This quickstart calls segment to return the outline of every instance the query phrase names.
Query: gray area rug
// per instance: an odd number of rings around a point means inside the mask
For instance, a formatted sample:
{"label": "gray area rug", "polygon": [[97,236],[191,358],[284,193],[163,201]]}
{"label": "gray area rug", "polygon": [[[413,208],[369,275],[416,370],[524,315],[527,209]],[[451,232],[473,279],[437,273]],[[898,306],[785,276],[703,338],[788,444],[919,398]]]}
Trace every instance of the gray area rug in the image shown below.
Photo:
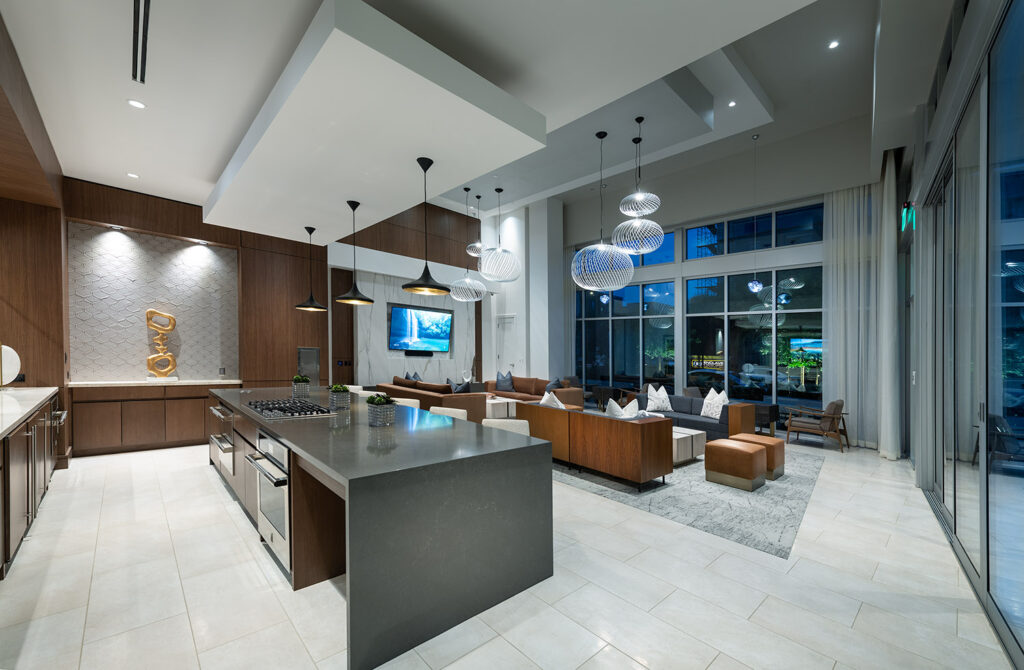
{"label": "gray area rug", "polygon": [[754,492],[747,492],[706,481],[703,460],[676,467],[663,484],[660,479],[646,485],[641,493],[634,484],[585,470],[581,473],[561,463],[553,463],[553,479],[605,497],[782,558],[788,557],[825,457],[786,449],[785,476],[769,482]]}

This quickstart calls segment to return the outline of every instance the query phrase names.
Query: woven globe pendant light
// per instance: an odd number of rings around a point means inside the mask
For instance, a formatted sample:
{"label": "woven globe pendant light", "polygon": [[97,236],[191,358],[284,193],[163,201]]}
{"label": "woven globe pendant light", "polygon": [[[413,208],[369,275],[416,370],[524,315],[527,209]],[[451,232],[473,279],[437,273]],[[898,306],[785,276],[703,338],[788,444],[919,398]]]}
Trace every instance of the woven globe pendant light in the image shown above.
{"label": "woven globe pendant light", "polygon": [[612,244],[631,255],[642,255],[658,250],[664,241],[664,232],[660,225],[653,221],[641,218],[626,221],[618,225],[612,233]]}
{"label": "woven globe pendant light", "polygon": [[[461,302],[475,302],[481,300],[487,293],[486,287],[479,281],[469,276],[469,268],[467,264],[465,276],[457,280],[451,284],[451,297],[455,300]],[[467,187],[463,189],[466,193],[466,215],[469,219],[468,195],[471,188]]]}
{"label": "woven globe pendant light", "polygon": [[498,237],[498,246],[484,249],[480,256],[479,273],[487,280],[504,283],[515,281],[521,275],[522,269],[520,261],[512,251],[501,246],[500,236],[501,226],[501,212],[500,198],[503,188],[495,188],[498,198],[498,213],[497,217]]}
{"label": "woven globe pendant light", "polygon": [[600,151],[599,184],[599,215],[601,239],[599,243],[587,246],[577,252],[572,260],[571,271],[572,280],[585,290],[610,291],[621,289],[631,281],[633,276],[633,264],[630,255],[617,246],[605,243],[603,239],[603,141],[607,136],[606,131],[600,131],[595,135],[599,140]]}
{"label": "woven globe pendant light", "polygon": [[[466,251],[469,256],[479,258],[485,248],[482,241],[478,240],[471,243],[466,246]],[[477,201],[477,217],[480,218],[480,201],[482,197],[479,193],[475,197]],[[468,196],[470,189],[469,187],[463,187],[467,195],[467,218],[468,216]]]}
{"label": "woven globe pendant light", "polygon": [[423,172],[424,196],[424,237],[425,241],[424,256],[424,269],[420,277],[413,281],[403,284],[402,289],[407,292],[422,295],[446,295],[450,293],[450,289],[436,281],[432,276],[429,269],[427,246],[428,235],[427,228],[427,198],[426,173],[433,164],[432,159],[425,157],[420,157],[416,159]]}
{"label": "woven globe pendant light", "polygon": [[632,139],[635,146],[635,173],[636,179],[634,192],[621,200],[619,205],[620,213],[633,218],[642,218],[654,213],[661,207],[661,199],[656,195],[640,188],[640,156],[641,126],[645,118],[641,116],[635,118],[638,128],[636,137]]}
{"label": "woven globe pendant light", "polygon": [[346,202],[352,211],[353,229],[353,262],[352,275],[353,279],[351,288],[347,293],[335,297],[335,302],[352,305],[370,305],[374,303],[373,299],[363,294],[358,288],[356,276],[356,246],[355,235],[356,231],[355,224],[355,211],[361,204],[357,201],[350,200]]}

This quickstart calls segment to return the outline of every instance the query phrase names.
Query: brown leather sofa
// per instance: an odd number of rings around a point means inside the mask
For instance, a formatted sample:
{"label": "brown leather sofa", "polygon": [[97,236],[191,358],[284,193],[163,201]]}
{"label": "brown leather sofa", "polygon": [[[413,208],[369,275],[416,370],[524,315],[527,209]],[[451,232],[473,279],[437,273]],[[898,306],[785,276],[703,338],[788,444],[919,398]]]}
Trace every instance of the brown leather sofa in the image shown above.
{"label": "brown leather sofa", "polygon": [[600,414],[572,409],[560,409],[522,402],[517,408],[517,418],[529,421],[531,436],[551,441],[553,457],[589,469],[640,484],[672,472],[672,420],[665,418],[651,417],[629,420],[612,418]]}
{"label": "brown leather sofa", "polygon": [[[498,391],[496,380],[485,381],[485,390],[493,395],[523,402],[533,402],[541,400],[550,381],[538,378],[512,377],[514,391]],[[584,393],[582,388],[574,387],[561,387],[554,390],[554,394],[565,405],[584,406]]]}
{"label": "brown leather sofa", "polygon": [[468,420],[479,423],[486,417],[486,393],[452,393],[449,384],[436,384],[420,381],[408,380],[395,376],[392,383],[382,383],[376,385],[376,391],[386,393],[392,397],[416,399],[420,401],[420,409],[427,410],[435,406],[466,409]]}

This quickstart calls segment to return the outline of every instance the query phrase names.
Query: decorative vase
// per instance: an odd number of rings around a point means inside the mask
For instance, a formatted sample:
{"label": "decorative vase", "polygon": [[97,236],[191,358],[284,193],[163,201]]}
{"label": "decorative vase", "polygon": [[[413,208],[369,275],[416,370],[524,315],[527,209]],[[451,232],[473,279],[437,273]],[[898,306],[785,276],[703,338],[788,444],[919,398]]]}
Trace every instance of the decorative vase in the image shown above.
{"label": "decorative vase", "polygon": [[292,387],[292,399],[308,399],[310,396],[310,384],[307,382],[293,382]]}
{"label": "decorative vase", "polygon": [[369,425],[373,427],[386,426],[393,425],[395,420],[395,404],[375,405],[368,403]]}
{"label": "decorative vase", "polygon": [[351,403],[351,394],[348,392],[329,392],[329,410],[333,412],[340,410],[349,410]]}

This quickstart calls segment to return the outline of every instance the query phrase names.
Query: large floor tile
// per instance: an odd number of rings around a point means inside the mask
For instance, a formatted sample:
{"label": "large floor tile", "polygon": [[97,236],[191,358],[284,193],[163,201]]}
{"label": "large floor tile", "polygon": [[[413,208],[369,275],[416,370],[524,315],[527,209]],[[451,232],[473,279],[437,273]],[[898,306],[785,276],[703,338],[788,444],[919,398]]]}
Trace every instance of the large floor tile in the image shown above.
{"label": "large floor tile", "polygon": [[855,629],[922,656],[942,666],[962,670],[974,668],[992,670],[1011,667],[1003,653],[991,648],[908,619],[865,603],[854,625]]}
{"label": "large floor tile", "polygon": [[94,575],[89,601],[89,607],[85,633],[85,642],[103,638],[186,612],[181,584],[174,560],[170,558],[132,565]]}
{"label": "large floor tile", "polygon": [[648,610],[659,602],[676,588],[665,581],[633,567],[627,565],[595,550],[578,544],[558,552],[555,558],[556,563],[570,570],[591,582],[643,609]]}
{"label": "large floor tile", "polygon": [[199,669],[199,664],[187,616],[182,614],[85,644],[82,649],[81,670],[133,670],[139,668],[150,670],[182,670]]}
{"label": "large floor tile", "polygon": [[415,648],[419,656],[434,670],[445,667],[495,637],[498,634],[478,617],[473,617]]}
{"label": "large floor tile", "polygon": [[82,607],[88,604],[93,566],[93,556],[92,551],[49,559],[40,557],[33,561],[23,561],[21,556],[16,556],[12,570],[0,584],[0,628],[22,622]]}
{"label": "large floor tile", "polygon": [[507,641],[502,638],[498,637],[477,648],[447,667],[453,670],[475,670],[483,668],[490,670],[536,670],[537,666]]}
{"label": "large floor tile", "polygon": [[836,661],[771,631],[681,590],[675,592],[652,610],[651,614],[686,632],[745,664],[757,668],[787,670],[799,668],[830,670]]}
{"label": "large floor tile", "polygon": [[345,577],[343,576],[295,591],[288,585],[276,587],[274,591],[290,620],[314,661],[320,661],[347,648],[347,605],[344,594]]}
{"label": "large floor tile", "polygon": [[95,569],[97,574],[135,564],[148,562],[160,559],[173,559],[173,551],[169,529],[164,519],[156,519],[142,522],[101,527],[98,533],[96,548],[96,562]]}
{"label": "large floor tile", "polygon": [[605,646],[604,641],[527,591],[520,594],[481,614],[480,618],[537,665],[548,670],[578,667]]}
{"label": "large floor tile", "polygon": [[719,652],[714,648],[610,593],[592,584],[584,587],[555,603],[555,608],[574,621],[648,668],[682,670],[690,668],[704,670]]}
{"label": "large floor tile", "polygon": [[[806,583],[788,573],[781,574],[727,553],[718,559],[710,566],[709,570],[761,592],[769,594],[797,605],[848,626],[852,625],[861,605],[860,601],[823,588]],[[721,604],[711,598],[705,597],[705,600]]]}
{"label": "large floor tile", "polygon": [[868,670],[876,668],[898,668],[905,670],[925,669],[934,667],[934,662],[847,626],[805,610],[774,597],[769,597],[752,617],[751,621],[816,651],[851,666]]}
{"label": "large floor tile", "polygon": [[637,541],[618,531],[618,526],[611,528],[584,520],[573,516],[557,519],[554,524],[555,530],[571,540],[597,550],[621,561],[625,561],[646,549],[647,545]]}
{"label": "large floor tile", "polygon": [[208,572],[182,580],[187,605],[197,649],[200,653],[254,632],[264,629],[286,620],[287,616],[256,563],[252,561]]}
{"label": "large floor tile", "polygon": [[182,578],[188,578],[202,573],[252,560],[250,551],[239,535],[233,522],[228,521],[184,530],[174,531],[171,535],[175,558]]}
{"label": "large floor tile", "polygon": [[6,627],[0,628],[0,668],[7,670],[57,670],[77,667],[80,655],[82,634],[85,622],[86,609],[82,607]]}
{"label": "large floor tile", "polygon": [[750,587],[738,581],[720,575],[708,569],[700,569],[682,560],[656,549],[649,549],[627,562],[628,564],[660,578],[681,589],[685,590],[744,618],[749,617],[765,597],[765,593]]}
{"label": "large floor tile", "polygon": [[200,660],[203,670],[314,670],[316,666],[290,622],[285,621],[265,629],[257,631],[227,643],[200,653]]}
{"label": "large floor tile", "polygon": [[643,670],[645,667],[611,645],[607,645],[580,667],[580,670]]}

